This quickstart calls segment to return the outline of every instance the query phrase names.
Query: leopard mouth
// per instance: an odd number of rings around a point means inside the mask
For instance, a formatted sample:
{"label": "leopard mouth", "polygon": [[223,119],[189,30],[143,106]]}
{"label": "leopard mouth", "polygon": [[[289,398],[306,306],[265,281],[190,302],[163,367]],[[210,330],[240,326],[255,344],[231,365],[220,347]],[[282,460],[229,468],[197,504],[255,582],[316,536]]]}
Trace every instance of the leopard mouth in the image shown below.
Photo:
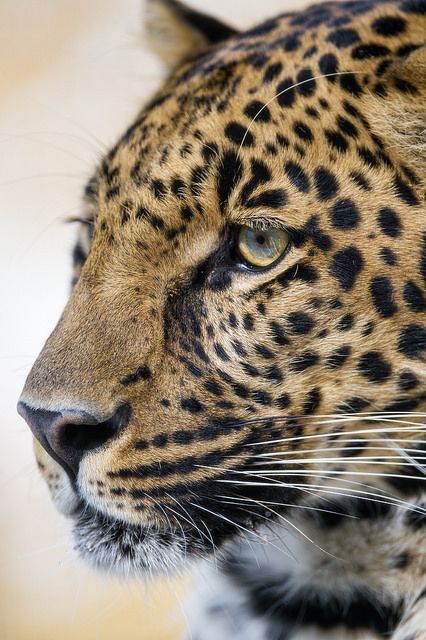
{"label": "leopard mouth", "polygon": [[252,517],[249,522],[246,515],[243,525],[226,518],[219,521],[219,525],[210,524],[206,535],[193,519],[194,526],[189,528],[177,527],[173,529],[160,528],[153,524],[135,524],[108,515],[98,510],[82,499],[78,507],[71,515],[73,522],[73,547],[81,559],[96,569],[124,577],[132,576],[145,579],[158,575],[172,575],[185,568],[193,561],[211,556],[213,552],[221,556],[226,547],[236,539],[243,530],[245,537],[252,531],[254,540],[257,536],[256,531],[262,520]]}

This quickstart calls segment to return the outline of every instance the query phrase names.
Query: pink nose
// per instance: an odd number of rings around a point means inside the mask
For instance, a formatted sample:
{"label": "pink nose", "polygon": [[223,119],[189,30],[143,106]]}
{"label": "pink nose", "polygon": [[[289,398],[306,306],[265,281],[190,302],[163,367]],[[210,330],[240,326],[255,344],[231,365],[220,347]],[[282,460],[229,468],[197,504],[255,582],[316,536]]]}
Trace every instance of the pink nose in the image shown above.
{"label": "pink nose", "polygon": [[40,408],[34,409],[21,400],[18,404],[18,412],[26,421],[34,435],[47,452],[74,478],[78,472],[79,465],[85,453],[103,446],[109,440],[117,435],[128,424],[131,414],[131,407],[127,404],[121,405],[113,415],[106,419],[96,417],[85,411],[74,409],[65,409],[59,412],[51,411]]}

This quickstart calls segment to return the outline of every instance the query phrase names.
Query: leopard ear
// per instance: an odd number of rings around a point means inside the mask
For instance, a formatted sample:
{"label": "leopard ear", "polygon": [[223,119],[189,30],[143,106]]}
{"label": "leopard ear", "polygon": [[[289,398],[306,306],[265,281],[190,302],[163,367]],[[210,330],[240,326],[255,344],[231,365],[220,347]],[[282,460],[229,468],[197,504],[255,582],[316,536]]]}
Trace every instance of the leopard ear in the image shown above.
{"label": "leopard ear", "polygon": [[186,59],[193,57],[210,45],[224,40],[235,34],[236,30],[214,18],[189,8],[177,0],[146,0],[145,34],[150,48],[165,61],[169,68],[174,68]]}
{"label": "leopard ear", "polygon": [[379,100],[372,125],[374,132],[381,136],[418,175],[422,179],[426,179],[426,46],[422,46],[390,65],[383,76],[381,87],[383,95]]}

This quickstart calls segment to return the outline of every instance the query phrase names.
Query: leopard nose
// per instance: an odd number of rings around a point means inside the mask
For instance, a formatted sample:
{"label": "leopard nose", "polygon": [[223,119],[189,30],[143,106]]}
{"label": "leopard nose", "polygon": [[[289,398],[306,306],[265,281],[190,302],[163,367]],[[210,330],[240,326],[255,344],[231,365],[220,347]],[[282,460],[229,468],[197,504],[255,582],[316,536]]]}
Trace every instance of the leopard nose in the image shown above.
{"label": "leopard nose", "polygon": [[21,400],[18,404],[18,412],[26,421],[34,435],[43,447],[65,470],[75,480],[82,457],[89,451],[99,448],[116,436],[128,424],[131,414],[131,407],[127,404],[123,404],[106,420],[84,411],[75,409],[66,409],[59,411],[52,411],[41,408],[33,408]]}

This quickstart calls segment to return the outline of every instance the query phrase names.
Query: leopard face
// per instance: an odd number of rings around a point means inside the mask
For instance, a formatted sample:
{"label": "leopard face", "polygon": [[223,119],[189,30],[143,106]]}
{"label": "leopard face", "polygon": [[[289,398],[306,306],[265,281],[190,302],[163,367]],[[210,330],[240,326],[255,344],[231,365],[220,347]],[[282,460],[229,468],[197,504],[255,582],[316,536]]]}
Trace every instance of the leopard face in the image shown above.
{"label": "leopard face", "polygon": [[[165,84],[103,160],[85,190],[85,221],[75,252],[75,283],[69,302],[28,377],[19,407],[34,432],[37,459],[59,509],[73,517],[76,547],[94,565],[142,574],[183,564],[186,556],[204,555],[283,513],[285,505],[307,502],[325,467],[314,462],[327,447],[338,447],[339,455],[326,466],[327,473],[339,473],[350,455],[352,472],[367,471],[365,430],[390,415],[420,411],[424,405],[426,330],[424,325],[426,264],[425,201],[425,140],[426,86],[425,11],[423,2],[347,2],[315,6],[299,14],[283,15],[243,34],[169,0],[151,0],[148,27],[152,39],[172,68]],[[390,459],[376,483],[386,484],[385,472],[401,469]],[[400,442],[416,437],[396,426]],[[391,489],[405,493],[402,478]],[[357,428],[356,445],[346,436]]]}

